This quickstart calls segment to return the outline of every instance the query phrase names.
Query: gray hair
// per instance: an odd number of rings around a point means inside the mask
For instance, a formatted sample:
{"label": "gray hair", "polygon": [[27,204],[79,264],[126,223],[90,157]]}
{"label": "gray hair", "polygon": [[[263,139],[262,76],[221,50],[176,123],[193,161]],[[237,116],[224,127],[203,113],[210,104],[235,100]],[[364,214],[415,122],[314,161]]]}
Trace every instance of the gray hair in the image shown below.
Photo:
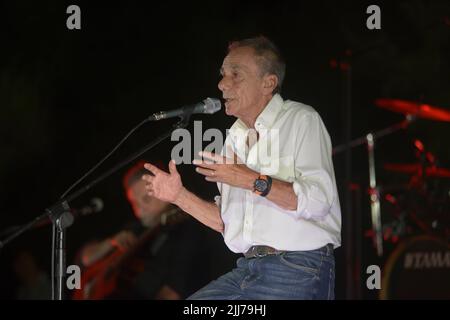
{"label": "gray hair", "polygon": [[278,80],[277,87],[273,90],[272,94],[280,93],[282,85],[285,75],[286,65],[284,60],[279,50],[272,41],[262,35],[257,37],[231,42],[228,47],[228,53],[234,49],[240,47],[249,47],[254,50],[255,54],[258,58],[258,64],[260,68],[262,75],[269,74],[273,74],[277,76]]}

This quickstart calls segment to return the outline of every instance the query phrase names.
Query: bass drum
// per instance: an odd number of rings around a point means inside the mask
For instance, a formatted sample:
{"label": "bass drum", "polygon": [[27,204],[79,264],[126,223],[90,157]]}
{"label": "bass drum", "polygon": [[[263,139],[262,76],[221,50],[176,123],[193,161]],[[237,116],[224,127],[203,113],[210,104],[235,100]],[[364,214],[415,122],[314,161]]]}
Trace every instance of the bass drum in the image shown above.
{"label": "bass drum", "polygon": [[383,270],[382,286],[380,292],[380,299],[450,299],[450,248],[449,243],[441,239],[424,235],[403,240],[388,258]]}

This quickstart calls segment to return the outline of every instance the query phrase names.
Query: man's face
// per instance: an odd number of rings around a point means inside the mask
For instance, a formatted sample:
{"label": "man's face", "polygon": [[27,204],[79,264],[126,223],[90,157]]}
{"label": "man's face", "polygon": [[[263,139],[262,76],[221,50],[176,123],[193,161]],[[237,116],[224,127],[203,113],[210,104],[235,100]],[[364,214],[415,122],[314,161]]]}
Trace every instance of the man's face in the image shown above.
{"label": "man's face", "polygon": [[223,94],[225,100],[226,114],[240,118],[244,118],[258,111],[264,103],[263,78],[253,49],[249,47],[239,47],[230,51],[224,60],[221,69],[222,78],[218,85]]}
{"label": "man's face", "polygon": [[139,180],[130,186],[127,192],[127,196],[129,201],[132,206],[134,213],[136,217],[143,221],[152,220],[159,216],[168,206],[169,204],[154,197],[149,196],[146,191],[145,186],[145,180]]}

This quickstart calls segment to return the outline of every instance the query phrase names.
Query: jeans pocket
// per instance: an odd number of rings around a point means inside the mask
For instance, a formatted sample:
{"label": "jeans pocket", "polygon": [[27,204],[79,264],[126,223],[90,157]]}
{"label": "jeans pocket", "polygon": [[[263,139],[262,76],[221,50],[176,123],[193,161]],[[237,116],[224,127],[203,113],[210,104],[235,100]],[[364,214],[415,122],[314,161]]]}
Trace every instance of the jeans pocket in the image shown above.
{"label": "jeans pocket", "polygon": [[280,262],[286,266],[299,270],[303,271],[306,273],[316,276],[318,276],[320,267],[320,256],[318,262],[316,257],[312,257],[305,253],[292,253],[286,252],[279,255]]}

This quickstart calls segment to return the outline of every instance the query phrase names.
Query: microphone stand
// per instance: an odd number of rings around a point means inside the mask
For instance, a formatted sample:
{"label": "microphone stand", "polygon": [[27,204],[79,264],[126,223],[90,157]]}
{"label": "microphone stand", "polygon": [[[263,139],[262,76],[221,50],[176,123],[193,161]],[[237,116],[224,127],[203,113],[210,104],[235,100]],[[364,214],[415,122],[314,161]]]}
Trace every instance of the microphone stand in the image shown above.
{"label": "microphone stand", "polygon": [[[56,291],[52,285],[52,300],[64,300],[64,281],[66,273],[65,253],[66,229],[73,224],[74,218],[70,210],[69,202],[75,199],[126,165],[171,136],[174,129],[186,128],[189,122],[192,112],[186,112],[184,115],[180,116],[180,120],[168,131],[159,136],[151,142],[112,168],[81,188],[66,197],[61,199],[45,210],[45,212],[20,228],[3,241],[0,241],[0,250],[11,241],[23,233],[30,229],[36,224],[47,217],[51,219],[53,226],[53,232],[52,245],[56,245],[55,251],[57,264],[56,273]],[[54,267],[54,261],[52,261],[52,271]],[[54,278],[51,282],[54,283]]]}

